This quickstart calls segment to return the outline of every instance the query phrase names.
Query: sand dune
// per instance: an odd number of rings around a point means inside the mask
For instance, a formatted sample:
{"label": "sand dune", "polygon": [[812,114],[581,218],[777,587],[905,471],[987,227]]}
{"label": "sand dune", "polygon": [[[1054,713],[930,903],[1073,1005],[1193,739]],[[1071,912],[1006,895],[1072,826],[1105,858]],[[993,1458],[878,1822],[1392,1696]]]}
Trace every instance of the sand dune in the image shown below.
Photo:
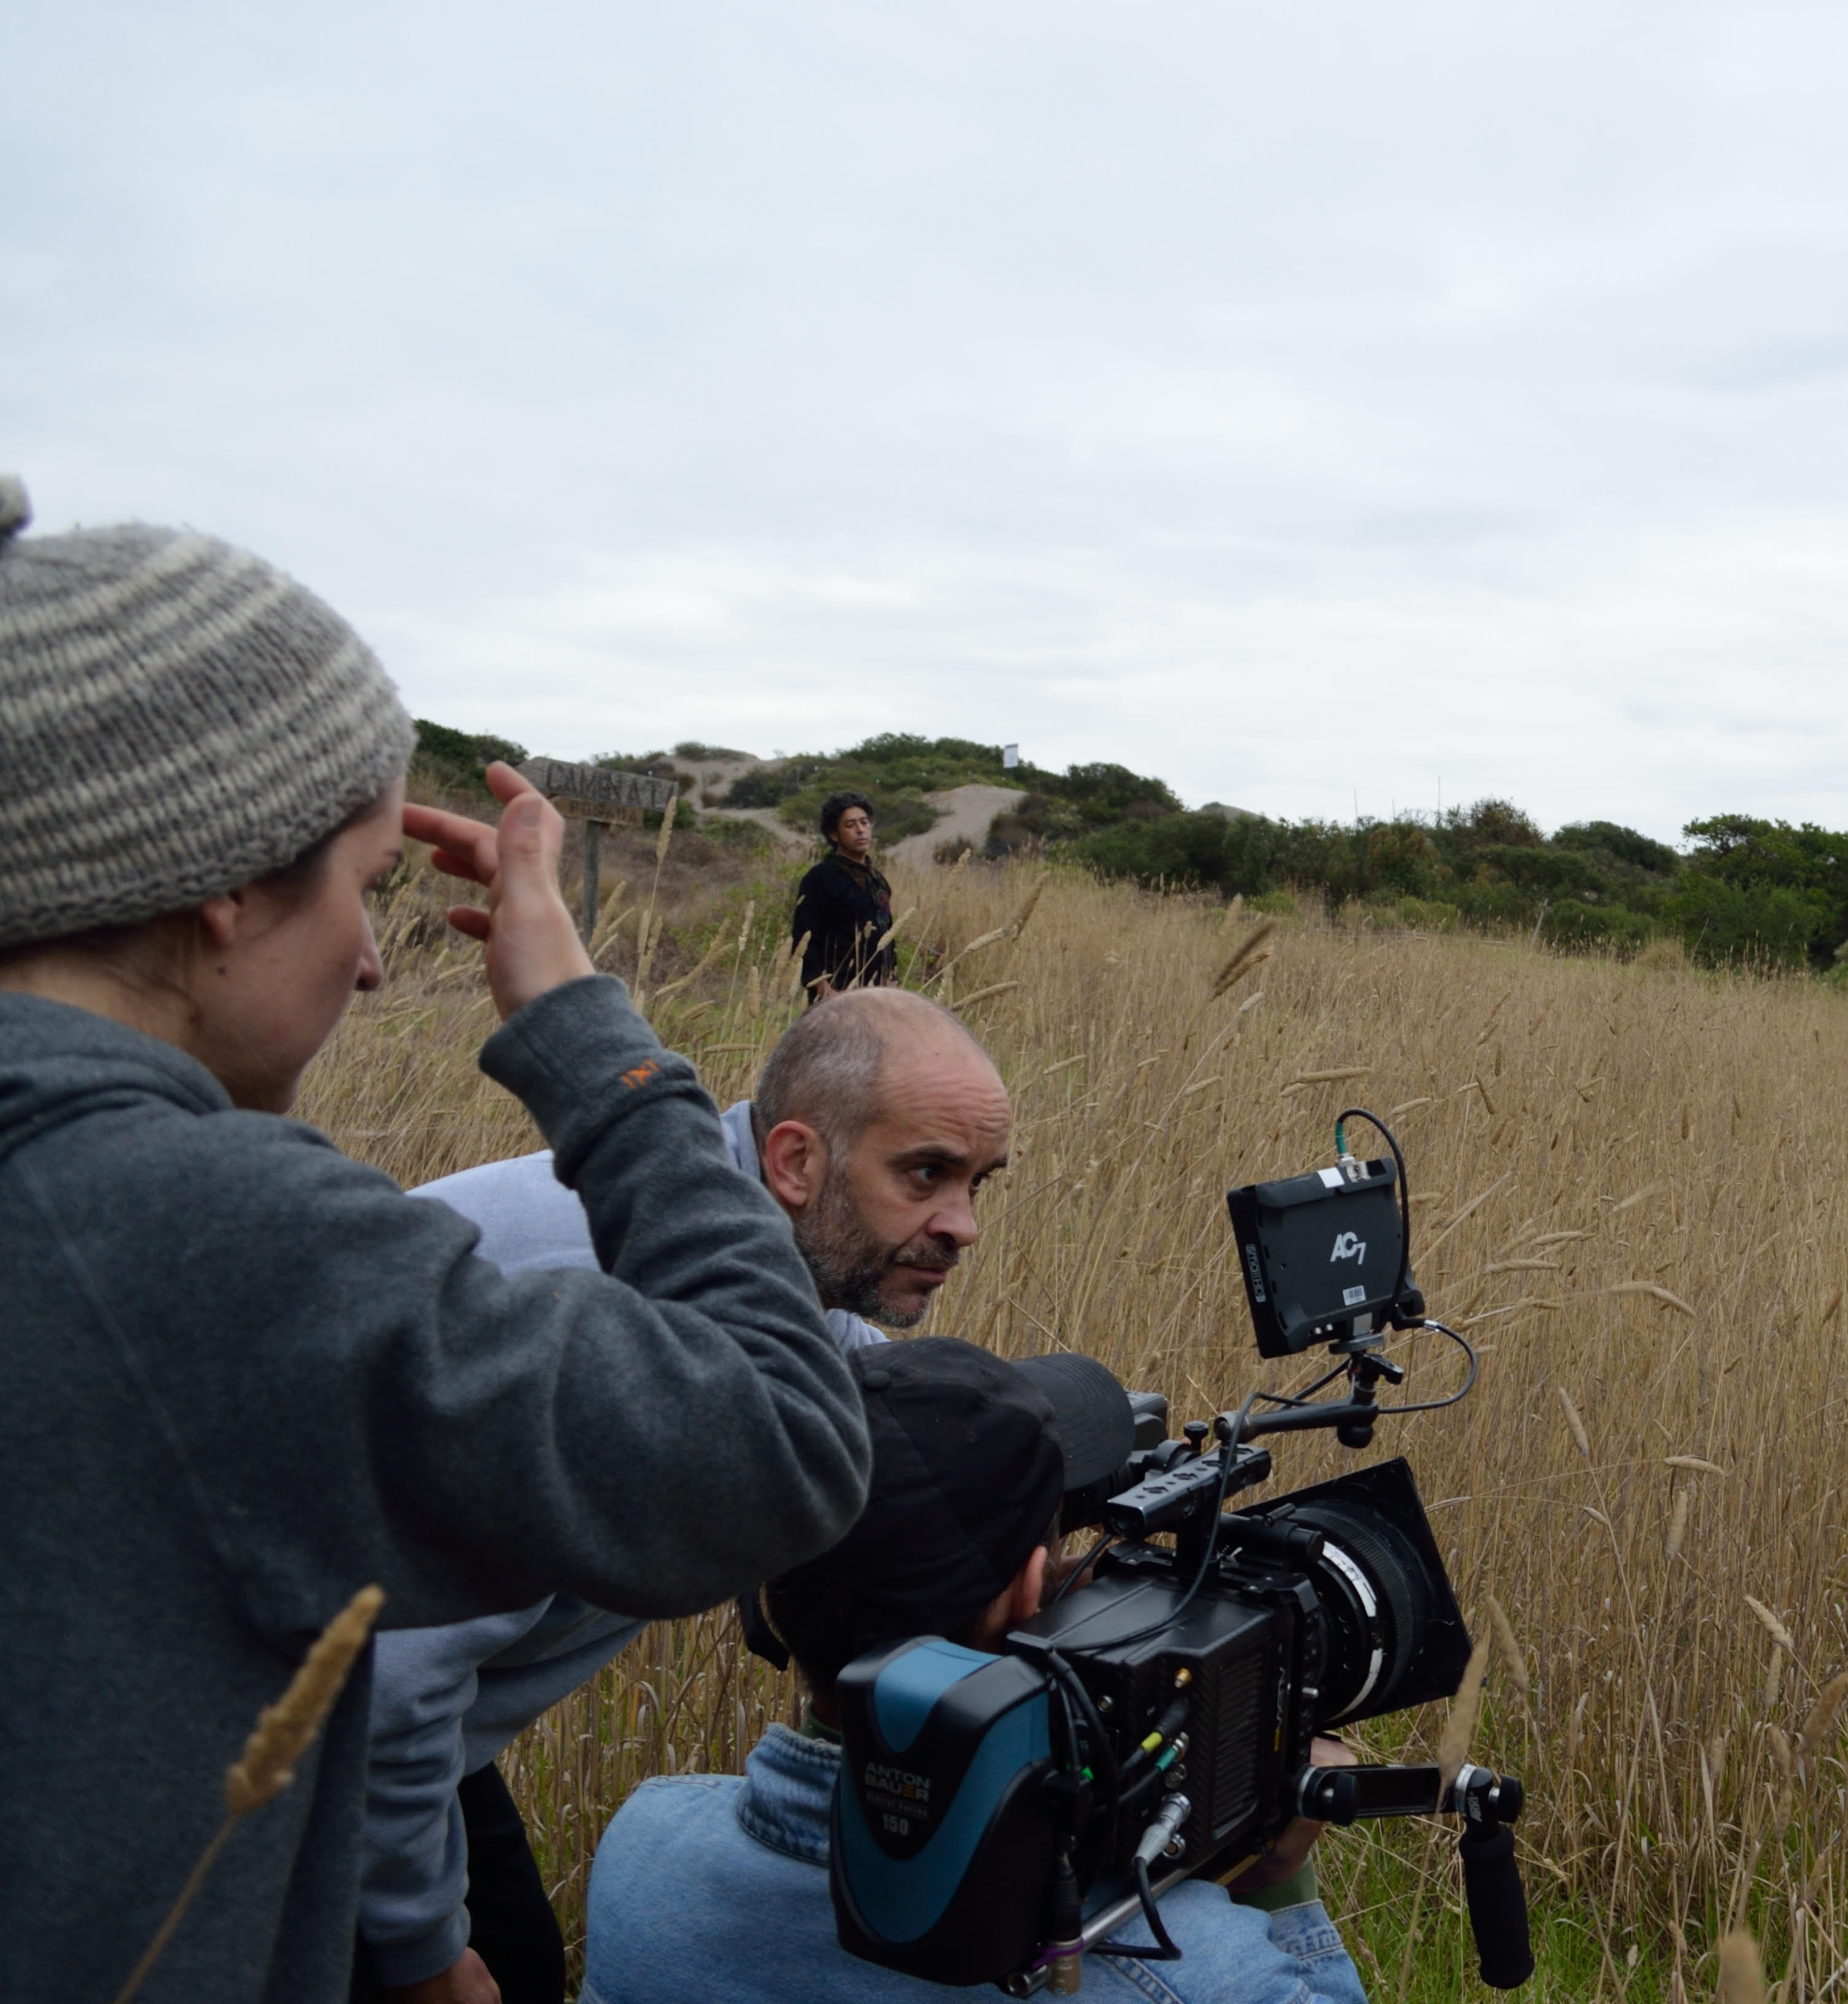
{"label": "sand dune", "polygon": [[929,864],[940,846],[963,836],[978,846],[985,841],[995,817],[1014,808],[1024,797],[1023,790],[984,783],[971,783],[925,796],[929,803],[944,811],[933,829],[896,842],[883,853],[894,860],[915,864]]}

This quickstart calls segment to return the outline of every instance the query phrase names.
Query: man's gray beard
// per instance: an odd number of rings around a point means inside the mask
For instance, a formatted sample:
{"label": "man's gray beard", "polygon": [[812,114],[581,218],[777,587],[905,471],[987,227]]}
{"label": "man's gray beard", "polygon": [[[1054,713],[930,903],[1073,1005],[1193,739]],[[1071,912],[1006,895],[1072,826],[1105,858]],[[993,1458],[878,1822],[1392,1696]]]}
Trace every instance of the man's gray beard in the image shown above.
{"label": "man's gray beard", "polygon": [[854,1206],[847,1175],[831,1167],[822,1193],[813,1210],[793,1220],[793,1235],[822,1295],[836,1307],[895,1329],[908,1329],[923,1319],[931,1305],[929,1296],[915,1309],[897,1312],[883,1298],[880,1286],[895,1263],[949,1268],[957,1263],[957,1249],[951,1242],[925,1236],[890,1250],[867,1229]]}

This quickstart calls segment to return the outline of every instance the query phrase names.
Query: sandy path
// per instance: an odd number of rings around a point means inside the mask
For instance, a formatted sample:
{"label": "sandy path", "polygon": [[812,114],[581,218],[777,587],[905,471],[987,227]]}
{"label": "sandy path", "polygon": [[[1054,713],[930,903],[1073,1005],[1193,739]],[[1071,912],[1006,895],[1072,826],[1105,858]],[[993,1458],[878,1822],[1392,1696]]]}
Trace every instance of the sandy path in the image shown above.
{"label": "sandy path", "polygon": [[978,847],[985,842],[996,816],[1012,809],[1024,797],[1024,790],[983,783],[973,783],[924,796],[929,804],[944,811],[932,829],[898,841],[884,853],[894,860],[915,864],[931,864],[939,846],[963,836]]}
{"label": "sandy path", "polygon": [[733,780],[765,762],[747,754],[736,759],[688,759],[674,756],[670,762],[677,771],[692,776],[695,783],[689,800],[702,816],[752,822],[765,829],[776,845],[782,849],[806,850],[814,846],[810,839],[790,829],[773,808],[708,808],[702,804],[704,794],[709,791],[722,796]]}
{"label": "sandy path", "polygon": [[[983,783],[973,783],[925,796],[929,803],[941,811],[941,818],[930,830],[900,840],[880,852],[886,856],[913,864],[931,864],[939,846],[962,836],[978,846],[985,842],[996,815],[1010,810],[1024,797],[1023,790]],[[693,801],[697,804],[705,791],[722,792],[734,779],[764,762],[748,756],[734,760],[673,759],[673,766],[695,778]],[[751,821],[765,829],[781,848],[807,850],[814,846],[814,839],[789,828],[774,808],[701,808],[702,815]]]}

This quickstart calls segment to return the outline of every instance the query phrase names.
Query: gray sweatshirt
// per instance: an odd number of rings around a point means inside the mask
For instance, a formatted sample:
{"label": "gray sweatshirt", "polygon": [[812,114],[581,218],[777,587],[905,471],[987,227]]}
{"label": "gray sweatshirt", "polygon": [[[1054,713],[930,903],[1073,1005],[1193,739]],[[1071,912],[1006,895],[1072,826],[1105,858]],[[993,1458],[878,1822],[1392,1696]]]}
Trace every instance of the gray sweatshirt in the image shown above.
{"label": "gray sweatshirt", "polygon": [[[451,1967],[469,1941],[466,1834],[456,1787],[461,1778],[490,1763],[540,1715],[605,1666],[646,1625],[558,1595],[525,1609],[439,1627],[397,1631],[380,1636],[375,1663],[359,1922],[380,1980],[389,1986],[418,1983]],[[548,1151],[460,1171],[411,1193],[445,1203],[481,1229],[476,1252],[508,1273],[598,1263],[587,1217],[578,1196],[557,1181]],[[729,1158],[740,1173],[762,1180],[747,1101],[739,1101],[720,1116]],[[862,1319],[835,1309],[824,1319],[844,1352],[887,1340]]]}
{"label": "gray sweatshirt", "polygon": [[[439,1204],[415,1202],[298,1123],[233,1110],[215,1080],[177,1049],[76,1008],[0,992],[0,1995],[13,2001],[108,1998],[117,1989],[219,1822],[222,1774],[318,1631],[361,1584],[379,1582],[390,1625],[451,1623],[560,1593],[638,1619],[705,1608],[834,1542],[863,1501],[868,1456],[858,1397],[780,1213],[727,1159],[715,1112],[686,1062],[663,1051],[614,981],[591,978],[555,990],[514,1016],[483,1049],[483,1068],[525,1100],[555,1150],[556,1173],[582,1196],[605,1273],[583,1268],[508,1277],[472,1254],[475,1228]],[[365,1656],[289,1790],[239,1827],[142,1995],[151,2004],[341,2004],[355,1928],[370,1662]]]}

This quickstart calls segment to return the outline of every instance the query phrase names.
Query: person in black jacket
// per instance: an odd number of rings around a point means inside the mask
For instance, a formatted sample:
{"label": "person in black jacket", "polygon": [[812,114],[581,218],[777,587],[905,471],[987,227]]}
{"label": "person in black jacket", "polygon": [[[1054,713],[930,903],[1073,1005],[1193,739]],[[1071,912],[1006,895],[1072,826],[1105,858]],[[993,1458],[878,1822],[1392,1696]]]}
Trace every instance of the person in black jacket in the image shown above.
{"label": "person in black jacket", "polygon": [[831,846],[831,853],[805,874],[798,888],[791,930],[792,941],[802,945],[802,977],[810,1004],[851,987],[884,985],[896,980],[895,954],[888,938],[892,922],[890,885],[870,860],[874,834],[870,801],[863,793],[845,791],[830,796],[820,811],[821,833]]}

